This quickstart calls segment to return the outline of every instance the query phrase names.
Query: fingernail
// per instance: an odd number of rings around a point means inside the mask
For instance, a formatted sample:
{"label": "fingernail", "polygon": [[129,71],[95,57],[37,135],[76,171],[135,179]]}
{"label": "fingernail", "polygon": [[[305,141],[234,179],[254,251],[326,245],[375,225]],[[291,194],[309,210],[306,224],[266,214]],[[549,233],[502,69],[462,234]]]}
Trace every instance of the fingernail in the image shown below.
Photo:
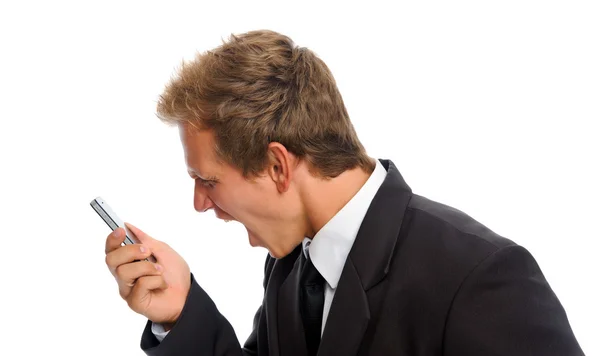
{"label": "fingernail", "polygon": [[159,264],[155,264],[155,268],[159,271],[163,270],[162,269],[162,268]]}
{"label": "fingernail", "polygon": [[142,253],[146,252],[146,248],[144,246],[140,246],[140,250]]}

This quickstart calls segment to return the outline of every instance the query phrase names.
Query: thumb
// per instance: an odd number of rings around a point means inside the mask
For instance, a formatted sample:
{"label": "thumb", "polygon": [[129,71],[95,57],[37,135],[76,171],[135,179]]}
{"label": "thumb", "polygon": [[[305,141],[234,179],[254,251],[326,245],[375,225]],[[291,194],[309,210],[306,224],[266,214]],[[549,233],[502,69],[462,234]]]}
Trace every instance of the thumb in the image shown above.
{"label": "thumb", "polygon": [[152,237],[133,225],[125,221],[125,225],[128,230],[133,233],[134,236],[143,244],[152,245],[155,241]]}

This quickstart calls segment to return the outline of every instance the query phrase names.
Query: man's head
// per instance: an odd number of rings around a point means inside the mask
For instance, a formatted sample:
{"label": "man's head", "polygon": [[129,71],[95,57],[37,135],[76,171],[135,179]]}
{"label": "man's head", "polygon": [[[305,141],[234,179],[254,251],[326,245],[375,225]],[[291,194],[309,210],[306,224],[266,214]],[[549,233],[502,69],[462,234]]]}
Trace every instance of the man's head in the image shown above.
{"label": "man's head", "polygon": [[358,139],[332,75],[325,64],[309,49],[296,47],[290,38],[271,31],[254,31],[238,36],[232,35],[229,40],[216,49],[198,55],[195,60],[184,64],[177,75],[167,86],[158,103],[158,116],[165,122],[178,125],[189,171],[196,182],[194,204],[198,212],[213,208],[221,219],[241,221],[248,230],[251,244],[267,247],[275,257],[285,255],[306,236],[311,236],[316,228],[312,211],[319,208],[307,204],[327,206],[327,202],[320,203],[313,194],[326,184],[330,193],[337,189],[331,189],[332,183],[349,188],[343,181],[354,172],[371,173],[373,164]]}

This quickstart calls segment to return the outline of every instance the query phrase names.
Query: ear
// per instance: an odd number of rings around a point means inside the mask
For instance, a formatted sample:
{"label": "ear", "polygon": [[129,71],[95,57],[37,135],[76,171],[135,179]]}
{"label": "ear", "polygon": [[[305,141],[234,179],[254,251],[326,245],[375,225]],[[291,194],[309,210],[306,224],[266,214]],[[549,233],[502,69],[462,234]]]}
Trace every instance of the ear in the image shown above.
{"label": "ear", "polygon": [[287,148],[280,143],[276,142],[271,142],[268,147],[267,151],[268,159],[267,174],[275,183],[279,192],[282,193],[288,190],[293,176],[293,169],[296,163],[296,157],[286,149]]}

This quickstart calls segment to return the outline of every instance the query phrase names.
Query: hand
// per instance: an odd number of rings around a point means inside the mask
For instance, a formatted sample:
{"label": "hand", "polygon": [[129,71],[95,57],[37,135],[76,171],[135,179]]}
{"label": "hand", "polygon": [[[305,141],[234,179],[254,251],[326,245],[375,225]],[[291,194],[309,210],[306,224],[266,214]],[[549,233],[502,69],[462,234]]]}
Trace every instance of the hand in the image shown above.
{"label": "hand", "polygon": [[[176,322],[180,315],[190,289],[190,269],[185,260],[164,242],[156,240],[131,224],[126,223],[127,228],[139,239],[140,244],[136,244],[121,246],[125,238],[125,231],[121,228],[116,229],[113,233],[109,234],[106,240],[106,263],[110,271],[116,279],[121,297],[126,300],[132,310],[147,317],[150,321],[163,324],[167,330]],[[143,260],[152,254],[156,259],[156,264]]]}

